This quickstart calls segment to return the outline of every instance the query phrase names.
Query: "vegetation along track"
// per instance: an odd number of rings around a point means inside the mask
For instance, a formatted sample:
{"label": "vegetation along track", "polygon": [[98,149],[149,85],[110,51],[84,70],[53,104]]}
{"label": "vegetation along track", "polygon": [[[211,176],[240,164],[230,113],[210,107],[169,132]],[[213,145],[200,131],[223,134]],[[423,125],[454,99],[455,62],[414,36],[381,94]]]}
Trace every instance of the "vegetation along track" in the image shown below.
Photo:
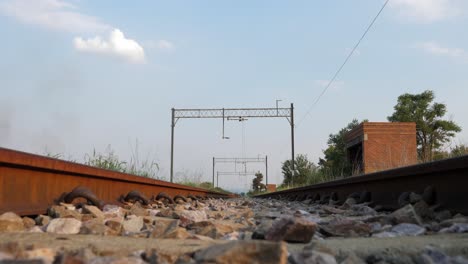
{"label": "vegetation along track", "polygon": [[259,198],[271,198],[301,201],[309,199],[313,202],[319,201],[323,203],[331,202],[335,204],[344,202],[347,198],[351,197],[361,202],[368,202],[384,210],[390,210],[398,208],[409,202],[411,193],[420,194],[428,204],[464,214],[468,213],[468,155],[455,158],[426,163],[347,178],[325,183],[258,195]]}
{"label": "vegetation along track", "polygon": [[181,198],[181,196],[202,198],[203,197],[223,198],[230,197],[230,195],[198,188],[151,179],[113,171],[96,168],[80,164],[3,148],[0,148],[0,213],[11,211],[21,215],[33,215],[45,213],[48,207],[53,204],[61,201],[70,202],[76,198],[86,199],[88,203],[98,206],[109,203],[114,204],[126,200],[140,200],[143,204],[152,199],[165,199],[169,200]]}

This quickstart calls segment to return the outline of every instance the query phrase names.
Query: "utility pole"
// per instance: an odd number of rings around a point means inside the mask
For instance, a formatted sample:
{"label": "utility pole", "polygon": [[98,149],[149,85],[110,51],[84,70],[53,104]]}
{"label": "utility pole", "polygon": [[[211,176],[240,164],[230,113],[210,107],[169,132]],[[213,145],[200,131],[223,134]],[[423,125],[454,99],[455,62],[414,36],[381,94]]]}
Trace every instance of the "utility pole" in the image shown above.
{"label": "utility pole", "polygon": [[291,147],[292,161],[291,159],[292,175],[294,179],[295,173],[295,162],[294,143],[294,107],[292,102],[291,104],[290,116],[291,132]]}
{"label": "utility pole", "polygon": [[175,119],[175,110],[176,109],[172,108],[171,128],[171,156],[170,173],[170,181],[172,184],[173,180],[173,173],[174,149],[174,137]]}

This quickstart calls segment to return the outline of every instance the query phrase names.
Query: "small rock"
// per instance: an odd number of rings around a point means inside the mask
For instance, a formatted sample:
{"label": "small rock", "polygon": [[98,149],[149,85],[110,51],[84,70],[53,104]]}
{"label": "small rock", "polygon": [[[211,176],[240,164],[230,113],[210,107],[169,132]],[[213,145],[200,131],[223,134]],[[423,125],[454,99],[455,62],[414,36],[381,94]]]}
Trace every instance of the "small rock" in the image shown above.
{"label": "small rock", "polygon": [[234,232],[234,230],[231,226],[220,223],[218,223],[207,221],[203,221],[195,223],[192,224],[187,227],[189,230],[193,230],[196,234],[210,237],[214,239],[218,239],[222,238],[226,234]]}
{"label": "small rock", "polygon": [[44,226],[48,224],[49,223],[51,218],[49,216],[45,215],[38,215],[35,219],[36,225],[40,226]]}
{"label": "small rock", "polygon": [[403,223],[395,226],[391,229],[391,231],[399,235],[414,236],[423,235],[426,231],[426,229],[418,225],[414,224],[407,223]]}
{"label": "small rock", "polygon": [[140,232],[143,227],[143,222],[144,224],[143,217],[139,216],[130,215],[122,222],[122,226],[124,231],[132,233],[136,233]]}
{"label": "small rock", "polygon": [[125,209],[121,208],[122,207],[115,205],[107,204],[105,205],[104,206],[102,212],[104,213],[104,217],[105,219],[116,218],[123,218],[125,215]]}
{"label": "small rock", "polygon": [[152,238],[159,238],[177,229],[179,225],[179,220],[175,219],[165,218],[159,217],[155,217],[154,226],[151,235]]}
{"label": "small rock", "polygon": [[[6,262],[10,260],[13,261],[14,261],[14,255],[4,252],[0,251],[0,263],[4,262],[7,263],[9,262]],[[11,262],[13,263],[15,262]]]}
{"label": "small rock", "polygon": [[422,196],[413,192],[411,192],[409,196],[409,201],[412,205],[413,204],[417,203],[422,200]]}
{"label": "small rock", "polygon": [[441,233],[463,233],[468,232],[468,223],[456,223],[451,226],[447,228],[444,228],[439,231]]}
{"label": "small rock", "polygon": [[409,204],[395,211],[388,216],[392,217],[394,219],[396,223],[411,223],[415,224],[422,225],[422,221],[421,218],[416,212],[414,208],[411,204]]}
{"label": "small rock", "polygon": [[149,209],[148,211],[148,215],[151,216],[157,216],[157,215],[160,211],[161,210],[153,209]]}
{"label": "small rock", "polygon": [[258,263],[281,264],[286,264],[288,253],[286,244],[283,242],[257,241],[235,241],[209,247],[195,253],[194,258],[197,263],[234,263],[243,264]]}
{"label": "small rock", "polygon": [[452,216],[451,212],[448,210],[442,210],[444,211],[436,212],[434,217],[438,222],[442,222],[443,221],[451,218]]}
{"label": "small rock", "polygon": [[26,228],[24,229],[29,229],[35,226],[36,224],[35,220],[29,217],[23,217],[22,219],[24,227]]}
{"label": "small rock", "polygon": [[290,242],[308,243],[312,238],[317,228],[317,224],[315,222],[309,221],[305,219],[297,217],[284,217],[277,219],[273,222],[272,226],[265,235],[265,239],[275,241],[280,241],[282,240]]}
{"label": "small rock", "polygon": [[[91,214],[87,213],[86,214],[82,214],[81,221],[83,222],[91,220],[97,218]],[[102,218],[101,220],[103,220]]]}
{"label": "small rock", "polygon": [[80,234],[86,234],[101,235],[105,234],[106,228],[106,226],[100,218],[96,218],[83,222],[80,230]]}
{"label": "small rock", "polygon": [[21,217],[12,212],[7,212],[0,215],[0,232],[15,232],[22,231],[25,229],[23,221]]}
{"label": "small rock", "polygon": [[129,213],[137,216],[147,216],[148,214],[147,210],[141,207],[143,206],[138,202],[135,202],[131,207],[129,211]]}
{"label": "small rock", "polygon": [[193,223],[199,222],[207,220],[207,215],[205,211],[196,211],[182,210],[184,211],[179,211],[178,214],[180,221],[180,226],[185,227]]}
{"label": "small rock", "polygon": [[192,235],[184,228],[179,227],[174,230],[164,235],[163,238],[170,239],[186,239],[191,237]]}
{"label": "small rock", "polygon": [[116,234],[120,234],[120,233],[122,229],[122,222],[124,221],[118,218],[114,218],[106,221],[105,224],[107,226],[114,231],[115,231]]}
{"label": "small rock", "polygon": [[368,236],[372,232],[372,228],[369,224],[358,221],[347,219],[342,219],[335,221],[331,222],[327,225],[320,226],[321,230],[325,235],[343,237],[349,237]]}
{"label": "small rock", "polygon": [[413,205],[414,209],[417,215],[426,220],[430,220],[434,218],[434,213],[429,207],[424,200],[422,200],[422,199]]}
{"label": "small rock", "polygon": [[252,239],[265,239],[265,235],[267,232],[271,227],[274,221],[272,219],[266,218],[262,220],[259,225],[257,225],[252,235]]}
{"label": "small rock", "polygon": [[441,222],[441,226],[446,227],[448,227],[456,223],[468,223],[468,217],[453,217],[452,219],[448,219]]}
{"label": "small rock", "polygon": [[30,228],[27,231],[27,232],[32,233],[44,233],[43,229],[41,227],[37,226],[34,226]]}
{"label": "small rock", "polygon": [[351,253],[339,264],[365,264],[367,263],[356,255],[357,254]]}
{"label": "small rock", "polygon": [[92,205],[85,205],[83,208],[83,213],[91,214],[94,217],[103,220],[105,218],[105,214],[97,207]]}
{"label": "small rock", "polygon": [[300,264],[335,264],[337,263],[335,258],[333,255],[323,252],[312,250],[304,250],[303,252],[299,253],[291,254],[290,259],[289,257],[290,262]]}
{"label": "small rock", "polygon": [[425,250],[423,254],[421,256],[421,262],[425,264],[446,264],[444,263],[451,264],[467,264],[468,260],[460,256],[455,257],[451,257],[442,252],[434,247],[428,246]]}
{"label": "small rock", "polygon": [[172,209],[168,208],[161,208],[156,214],[156,216],[162,217],[166,217],[173,218],[174,214],[174,211]]}
{"label": "small rock", "polygon": [[69,207],[62,205],[54,205],[48,208],[48,215],[53,218],[66,218],[64,217],[71,218],[69,217],[74,218],[78,220],[81,220],[82,215],[78,212],[74,210],[74,207]]}
{"label": "small rock", "polygon": [[331,206],[327,206],[325,205],[321,207],[323,208],[322,209],[326,212],[332,214],[343,214],[348,212],[347,210],[339,209]]}
{"label": "small rock", "polygon": [[374,209],[370,207],[365,205],[359,204],[360,205],[355,205],[351,206],[351,208],[353,211],[352,215],[357,216],[374,216],[378,214],[378,212]]}
{"label": "small rock", "polygon": [[29,250],[25,252],[27,254],[25,254],[28,259],[39,259],[43,261],[45,263],[53,263],[56,253],[53,249],[47,248],[39,248],[37,249]]}
{"label": "small rock", "polygon": [[382,232],[373,234],[372,237],[383,238],[391,238],[399,236],[397,233],[388,231],[384,231]]}
{"label": "small rock", "polygon": [[58,218],[51,220],[49,224],[47,226],[46,230],[48,233],[67,234],[78,234],[80,231],[80,227],[81,229],[82,222],[76,219],[72,218]]}
{"label": "small rock", "polygon": [[350,209],[353,205],[357,204],[357,203],[356,199],[355,199],[351,197],[347,198],[346,200],[341,207],[343,209]]}

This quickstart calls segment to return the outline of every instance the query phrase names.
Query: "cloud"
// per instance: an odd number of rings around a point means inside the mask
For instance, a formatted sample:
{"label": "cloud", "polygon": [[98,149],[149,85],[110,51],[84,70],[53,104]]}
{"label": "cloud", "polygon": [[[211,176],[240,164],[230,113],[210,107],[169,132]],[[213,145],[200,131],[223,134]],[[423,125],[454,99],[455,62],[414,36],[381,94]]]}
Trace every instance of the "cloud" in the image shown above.
{"label": "cloud", "polygon": [[76,37],[74,40],[74,46],[78,51],[99,54],[110,55],[120,57],[125,59],[133,63],[141,63],[145,62],[145,54],[143,49],[135,40],[126,38],[122,31],[118,29],[113,29],[109,36],[109,40],[104,40],[99,36],[92,38],[88,39],[84,39],[80,37]]}
{"label": "cloud", "polygon": [[36,0],[32,1],[28,0],[13,0],[0,3],[0,12],[8,16],[12,17],[25,24],[29,24],[39,26],[48,29],[75,33],[82,32],[90,33],[101,32],[112,29],[110,26],[105,24],[95,17],[79,13],[75,5],[59,0]]}
{"label": "cloud", "polygon": [[[137,63],[141,63],[145,61],[145,55],[144,50],[140,44],[134,40],[125,38],[124,33],[118,29],[101,22],[99,18],[80,13],[75,5],[62,0],[10,0],[0,4],[0,12],[6,15],[14,18],[23,23],[38,26],[47,29],[72,33],[89,34],[87,35],[96,34],[96,37],[87,39],[80,37],[75,37],[73,41],[75,47],[78,51],[100,54],[113,55],[124,58],[130,62]],[[162,48],[172,48],[171,43],[167,41],[159,43]],[[109,39],[105,40],[101,34],[110,34]]]}
{"label": "cloud", "polygon": [[443,47],[437,43],[432,41],[428,41],[430,42],[423,42],[416,45],[416,47],[430,54],[431,54],[439,56],[445,56],[459,59],[468,60],[468,54],[464,49],[458,48],[451,48]]}
{"label": "cloud", "polygon": [[400,17],[413,21],[423,23],[429,23],[439,21],[460,15],[462,8],[458,7],[457,0],[393,0],[389,2],[389,6],[397,11]]}

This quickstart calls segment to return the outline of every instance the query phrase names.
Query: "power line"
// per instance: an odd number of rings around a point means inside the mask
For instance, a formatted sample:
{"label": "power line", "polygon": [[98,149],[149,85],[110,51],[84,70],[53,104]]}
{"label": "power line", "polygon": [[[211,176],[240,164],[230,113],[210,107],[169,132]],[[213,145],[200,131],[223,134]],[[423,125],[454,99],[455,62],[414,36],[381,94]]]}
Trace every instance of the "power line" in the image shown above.
{"label": "power line", "polygon": [[325,87],[305,114],[297,124],[298,127],[310,113],[313,108],[319,101],[337,77],[350,58],[352,56],[359,45],[371,28],[386,6],[390,0],[386,0],[377,14],[373,19],[367,28],[353,48],[344,61],[335,73],[332,78]]}

